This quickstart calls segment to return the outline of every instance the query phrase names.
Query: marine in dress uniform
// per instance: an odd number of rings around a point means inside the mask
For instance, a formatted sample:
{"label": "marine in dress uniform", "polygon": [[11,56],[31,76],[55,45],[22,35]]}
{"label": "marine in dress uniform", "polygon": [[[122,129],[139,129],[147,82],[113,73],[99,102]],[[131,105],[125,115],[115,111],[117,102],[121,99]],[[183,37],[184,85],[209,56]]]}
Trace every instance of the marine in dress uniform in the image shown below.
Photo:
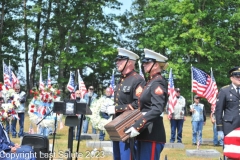
{"label": "marine in dress uniform", "polygon": [[[118,48],[118,55],[116,59],[116,63],[118,71],[122,74],[120,79],[114,90],[114,105],[112,106],[108,106],[106,109],[106,113],[110,114],[114,114],[114,117],[116,117],[123,113],[124,111],[129,110],[137,109],[138,107],[138,99],[144,86],[145,82],[142,76],[141,76],[134,70],[135,62],[139,57],[138,55],[128,50],[122,48]],[[130,147],[129,143],[127,143],[119,141],[113,141],[113,152],[114,160],[129,160],[131,156],[130,153]]]}
{"label": "marine in dress uniform", "polygon": [[225,86],[221,88],[217,98],[216,106],[215,110],[216,122],[218,134],[221,138],[227,135],[232,131],[239,127],[240,127],[240,97],[239,93],[240,81],[240,66],[239,66],[231,69],[230,69],[229,73],[230,79],[232,83],[229,85]]}
{"label": "marine in dress uniform", "polygon": [[135,122],[132,127],[124,133],[130,133],[130,137],[136,137],[137,141],[137,149],[136,160],[144,160],[148,159],[155,160],[159,160],[161,151],[162,151],[166,142],[165,127],[164,129],[163,119],[162,115],[168,99],[167,90],[167,83],[161,75],[161,71],[167,66],[166,60],[168,59],[166,57],[160,54],[148,49],[144,49],[145,57],[142,62],[143,64],[145,73],[149,73],[150,75],[149,79],[145,86],[139,99],[140,110],[143,114],[143,117]]}

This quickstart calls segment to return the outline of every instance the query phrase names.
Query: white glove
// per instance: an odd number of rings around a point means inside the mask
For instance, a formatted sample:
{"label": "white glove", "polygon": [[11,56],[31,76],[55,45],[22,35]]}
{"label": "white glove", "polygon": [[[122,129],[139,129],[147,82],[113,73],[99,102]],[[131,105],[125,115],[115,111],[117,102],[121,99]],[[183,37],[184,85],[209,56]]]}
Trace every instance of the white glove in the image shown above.
{"label": "white glove", "polygon": [[105,113],[107,109],[107,106],[103,105],[102,105],[100,109],[100,111]]}
{"label": "white glove", "polygon": [[[129,128],[127,131],[125,131],[125,133],[130,133],[130,137],[135,137],[140,134],[134,127]],[[131,133],[130,132],[131,132]]]}
{"label": "white glove", "polygon": [[108,106],[106,112],[107,113],[109,114],[107,115],[115,114],[115,106],[113,104],[112,106]]}
{"label": "white glove", "polygon": [[224,134],[223,131],[218,131],[218,135],[222,140],[224,138]]}

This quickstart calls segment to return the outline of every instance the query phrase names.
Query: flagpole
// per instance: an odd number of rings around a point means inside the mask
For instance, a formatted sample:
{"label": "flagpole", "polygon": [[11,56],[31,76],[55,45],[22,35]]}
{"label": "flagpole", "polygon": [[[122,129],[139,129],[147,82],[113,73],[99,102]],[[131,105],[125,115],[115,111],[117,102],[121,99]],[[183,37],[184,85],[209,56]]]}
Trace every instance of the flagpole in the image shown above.
{"label": "flagpole", "polygon": [[3,72],[3,85],[4,83],[4,60],[2,60]]}
{"label": "flagpole", "polygon": [[10,87],[14,88],[12,87],[14,87],[11,79],[11,64],[9,59],[9,69],[8,67],[9,71],[9,77]]}
{"label": "flagpole", "polygon": [[192,64],[191,65],[191,95],[192,105],[193,103],[193,89],[192,91],[193,87],[193,77]]}

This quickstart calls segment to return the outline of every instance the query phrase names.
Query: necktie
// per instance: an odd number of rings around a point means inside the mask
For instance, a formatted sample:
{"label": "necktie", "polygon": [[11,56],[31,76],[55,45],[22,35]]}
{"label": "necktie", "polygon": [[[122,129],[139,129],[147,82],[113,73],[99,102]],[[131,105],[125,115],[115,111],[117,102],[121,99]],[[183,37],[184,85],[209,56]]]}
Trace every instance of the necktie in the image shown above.
{"label": "necktie", "polygon": [[237,88],[237,92],[239,96],[240,92],[240,90],[239,92],[240,88],[238,86]]}

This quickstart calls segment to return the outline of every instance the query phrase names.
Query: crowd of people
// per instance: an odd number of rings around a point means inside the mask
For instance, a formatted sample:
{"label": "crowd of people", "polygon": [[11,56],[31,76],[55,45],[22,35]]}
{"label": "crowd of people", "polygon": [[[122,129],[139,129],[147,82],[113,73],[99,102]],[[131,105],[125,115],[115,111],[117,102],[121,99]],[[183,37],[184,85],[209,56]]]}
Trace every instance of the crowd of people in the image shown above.
{"label": "crowd of people", "polygon": [[[148,49],[144,49],[144,56],[142,60],[143,71],[148,74],[147,81],[135,71],[135,67],[136,61],[140,58],[137,54],[123,48],[119,48],[117,57],[115,59],[117,71],[121,73],[121,77],[114,89],[114,91],[110,88],[106,88],[104,96],[101,96],[101,101],[106,101],[106,103],[102,103],[99,109],[99,116],[106,119],[119,117],[124,111],[138,109],[142,113],[142,117],[134,121],[131,127],[125,130],[125,133],[129,135],[129,140],[125,141],[113,141],[113,154],[114,160],[125,160],[133,158],[137,160],[153,159],[158,160],[166,142],[167,142],[163,118],[165,107],[168,107],[168,84],[161,74],[164,69],[168,66],[167,62],[168,58],[158,53]],[[211,113],[210,118],[213,125],[213,144],[216,146],[224,146],[223,140],[225,136],[240,126],[240,115],[239,102],[240,97],[239,93],[240,79],[240,67],[234,67],[229,72],[231,84],[222,88],[219,93],[215,110]],[[171,130],[170,143],[182,143],[182,136],[184,121],[186,120],[187,110],[191,111],[192,121],[191,119],[192,129],[192,145],[198,145],[202,144],[202,131],[206,121],[206,112],[204,104],[200,103],[201,97],[195,95],[193,99],[194,103],[187,107],[185,98],[181,95],[180,88],[175,88],[177,102],[172,113],[168,117],[170,122]],[[1,103],[12,103],[14,97],[18,97],[19,105],[16,110],[16,114],[10,122],[6,120],[6,127],[0,122],[0,138],[3,137],[4,143],[8,144],[7,149],[1,142],[0,149],[6,152],[17,152],[18,145],[11,142],[8,137],[11,132],[13,138],[24,136],[24,125],[26,93],[20,90],[20,84],[14,86],[15,91],[13,95],[7,99],[1,98]],[[94,87],[89,85],[88,92],[80,99],[81,93],[79,89],[75,91],[76,101],[85,102],[89,108],[94,102],[100,99],[94,91]],[[103,141],[105,137],[105,133],[104,129],[100,129],[91,124],[93,135],[99,130],[99,140]],[[88,133],[89,122],[92,120],[85,117],[83,123],[83,133]],[[80,125],[74,130],[74,139],[79,140]],[[18,119],[19,125],[19,132],[16,131],[16,125]],[[134,142],[135,150],[131,150],[132,139]],[[31,149],[26,149],[27,152],[31,152]],[[110,98],[113,103],[109,103]]]}

